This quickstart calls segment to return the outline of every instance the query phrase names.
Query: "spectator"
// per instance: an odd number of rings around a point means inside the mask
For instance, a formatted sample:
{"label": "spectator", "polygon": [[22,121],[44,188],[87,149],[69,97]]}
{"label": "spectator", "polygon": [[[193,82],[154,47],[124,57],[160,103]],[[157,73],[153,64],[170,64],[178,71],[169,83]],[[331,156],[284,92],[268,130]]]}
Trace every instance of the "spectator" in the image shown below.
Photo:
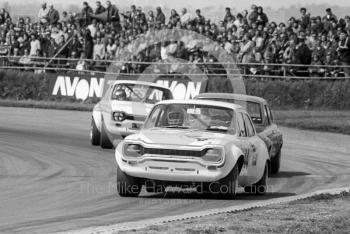
{"label": "spectator", "polygon": [[258,18],[258,7],[256,5],[252,5],[251,8],[252,12],[250,14],[248,18],[250,26],[251,25],[253,24],[251,23],[256,23],[256,22]]}
{"label": "spectator", "polygon": [[296,47],[296,60],[297,64],[309,65],[311,62],[311,52],[309,48],[306,44],[305,42],[306,38],[306,34],[304,32],[300,32],[298,40],[299,42],[297,46]]}
{"label": "spectator", "polygon": [[48,23],[48,19],[49,9],[48,10],[47,5],[48,4],[44,3],[42,4],[42,8],[40,9],[38,14],[39,22],[43,24],[47,24]]}
{"label": "spectator", "polygon": [[197,9],[196,11],[196,15],[194,19],[195,23],[198,25],[204,25],[205,23],[205,19],[201,14],[201,13],[200,9]]}
{"label": "spectator", "polygon": [[[340,34],[340,38],[339,45],[337,51],[338,51],[341,64],[342,65],[346,66],[350,66],[350,42],[349,37],[346,31],[342,31]],[[350,68],[344,68],[344,72],[346,77],[350,77]]]}
{"label": "spectator", "polygon": [[35,34],[31,34],[30,50],[29,56],[33,56],[37,55],[37,51],[41,51],[41,47],[40,42]]}
{"label": "spectator", "polygon": [[160,7],[157,7],[156,10],[156,15],[155,20],[158,25],[164,25],[165,23],[165,16]]}
{"label": "spectator", "polygon": [[327,8],[326,10],[326,14],[323,18],[323,21],[329,21],[327,22],[333,21],[333,20],[337,22],[338,21],[337,18],[333,13],[331,9],[332,8]]}
{"label": "spectator", "polygon": [[266,14],[263,11],[263,9],[260,5],[257,9],[257,17],[255,22],[259,25],[262,25],[264,28],[265,26],[268,22],[268,18]]}
{"label": "spectator", "polygon": [[96,60],[103,60],[105,57],[106,49],[104,44],[102,40],[100,39],[102,38],[97,38],[96,41],[95,45],[94,43],[93,54],[93,59]]}
{"label": "spectator", "polygon": [[63,23],[69,23],[70,21],[70,17],[69,17],[67,12],[65,10],[64,12],[63,10],[62,15],[60,22]]}
{"label": "spectator", "polygon": [[300,22],[301,27],[302,25],[303,30],[307,29],[309,27],[310,23],[310,14],[307,14],[307,9],[305,8],[301,8],[300,11],[301,15]]}
{"label": "spectator", "polygon": [[56,25],[58,22],[60,18],[59,13],[55,8],[54,10],[54,6],[51,4],[49,8],[49,11],[47,16],[48,20],[48,23],[52,25]]}
{"label": "spectator", "polygon": [[190,13],[188,13],[186,8],[183,8],[181,14],[182,12],[181,18],[181,22],[183,25],[187,25],[188,23],[192,21],[192,17]]}
{"label": "spectator", "polygon": [[109,23],[113,23],[115,26],[119,26],[120,22],[120,19],[118,9],[113,5],[112,5],[110,1],[108,1],[106,2],[107,6],[106,10],[107,12],[107,17],[106,21]]}
{"label": "spectator", "polygon": [[98,15],[106,11],[106,8],[103,6],[102,5],[100,1],[96,1],[96,8],[94,14],[97,15]]}
{"label": "spectator", "polygon": [[235,21],[235,17],[233,16],[231,12],[231,8],[227,7],[226,7],[225,11],[225,15],[223,21],[226,25],[229,21],[229,17],[231,21],[232,20]]}
{"label": "spectator", "polygon": [[173,26],[174,27],[176,26],[179,21],[180,23],[180,17],[174,8],[173,10],[172,8],[171,13],[169,20],[169,24]]}
{"label": "spectator", "polygon": [[81,12],[82,24],[85,26],[90,24],[91,22],[91,17],[93,13],[93,10],[92,9],[87,2],[83,2],[83,8]]}

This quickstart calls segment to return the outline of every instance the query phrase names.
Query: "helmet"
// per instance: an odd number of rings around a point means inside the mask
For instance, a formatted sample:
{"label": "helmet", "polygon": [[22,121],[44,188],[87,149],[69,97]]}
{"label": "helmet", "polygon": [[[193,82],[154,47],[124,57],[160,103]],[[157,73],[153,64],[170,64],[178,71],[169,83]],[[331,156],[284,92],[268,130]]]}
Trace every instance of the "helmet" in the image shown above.
{"label": "helmet", "polygon": [[126,94],[125,90],[121,89],[117,89],[113,94],[113,99],[118,100],[122,100],[120,101],[126,100]]}

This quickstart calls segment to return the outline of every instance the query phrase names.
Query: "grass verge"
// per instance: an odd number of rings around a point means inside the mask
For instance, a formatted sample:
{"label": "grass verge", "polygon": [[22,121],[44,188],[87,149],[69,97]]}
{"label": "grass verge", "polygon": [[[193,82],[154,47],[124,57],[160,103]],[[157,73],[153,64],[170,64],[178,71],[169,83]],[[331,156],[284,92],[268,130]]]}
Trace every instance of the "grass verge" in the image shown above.
{"label": "grass verge", "polygon": [[321,110],[282,110],[280,111],[274,111],[275,121],[278,125],[302,129],[331,132],[338,133],[346,134],[350,134],[350,111]]}
{"label": "grass verge", "polygon": [[118,233],[183,233],[190,234],[233,233],[318,233],[350,233],[350,192],[334,196],[325,194],[306,199],[285,204],[275,205],[263,208],[258,208],[246,211],[212,216],[182,221],[161,225],[154,225],[140,230],[124,231]]}
{"label": "grass verge", "polygon": [[[350,111],[319,110],[278,110],[274,112],[275,121],[278,125],[300,129],[322,131],[346,134],[350,134]],[[15,107],[40,108],[45,109],[73,110],[80,111],[92,111],[94,104],[81,102],[82,103],[61,101],[39,101],[27,100],[23,101],[13,100],[8,100],[0,99],[0,106]]]}

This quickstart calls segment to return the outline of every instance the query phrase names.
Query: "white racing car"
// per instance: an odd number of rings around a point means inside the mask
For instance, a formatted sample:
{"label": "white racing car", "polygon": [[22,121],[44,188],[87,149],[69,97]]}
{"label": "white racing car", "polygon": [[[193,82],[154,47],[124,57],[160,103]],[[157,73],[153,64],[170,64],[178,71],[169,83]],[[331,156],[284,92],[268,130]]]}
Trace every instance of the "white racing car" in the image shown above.
{"label": "white racing car", "polygon": [[136,134],[127,137],[116,147],[115,156],[117,164],[117,188],[120,196],[138,196],[144,184],[148,192],[164,192],[166,187],[171,186],[186,188],[191,187],[204,192],[227,195],[234,198],[238,186],[244,187],[246,192],[264,194],[267,189],[267,183],[270,161],[266,145],[257,135],[251,119],[247,112],[239,105],[221,102],[202,100],[171,100],[159,102],[154,106],[141,131]]}
{"label": "white racing car", "polygon": [[101,145],[102,148],[113,148],[113,140],[121,139],[139,130],[141,127],[149,112],[156,103],[163,100],[173,99],[171,90],[155,83],[126,80],[120,80],[113,83],[107,90],[99,103],[95,105],[92,115],[90,134],[90,137],[92,145]]}

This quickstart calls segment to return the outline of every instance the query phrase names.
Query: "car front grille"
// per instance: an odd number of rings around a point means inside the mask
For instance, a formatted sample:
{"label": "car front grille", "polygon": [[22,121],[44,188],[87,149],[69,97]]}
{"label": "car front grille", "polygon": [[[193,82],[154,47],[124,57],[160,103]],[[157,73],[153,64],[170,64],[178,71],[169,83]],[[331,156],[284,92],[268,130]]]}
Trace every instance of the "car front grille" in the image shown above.
{"label": "car front grille", "polygon": [[183,156],[196,157],[200,157],[204,156],[207,150],[196,151],[194,150],[186,150],[168,149],[162,149],[148,148],[144,148],[143,151],[144,154],[161,155]]}

